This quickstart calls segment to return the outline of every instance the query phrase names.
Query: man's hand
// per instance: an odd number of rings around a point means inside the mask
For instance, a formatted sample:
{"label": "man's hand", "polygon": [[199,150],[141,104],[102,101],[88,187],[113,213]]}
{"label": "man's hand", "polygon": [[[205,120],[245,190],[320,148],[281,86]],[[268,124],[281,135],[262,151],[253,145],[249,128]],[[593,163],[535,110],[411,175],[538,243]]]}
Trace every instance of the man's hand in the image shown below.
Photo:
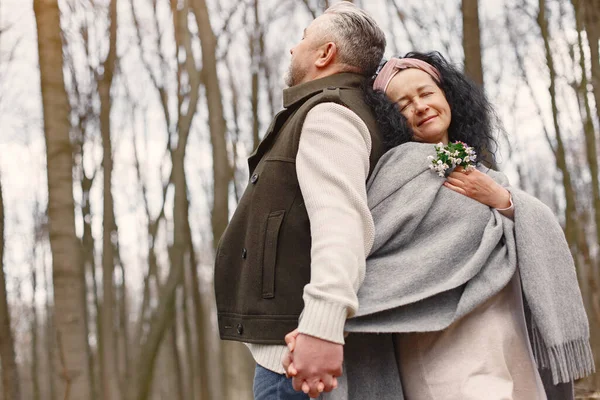
{"label": "man's hand", "polygon": [[284,367],[288,376],[293,377],[292,382],[294,389],[306,393],[312,398],[318,397],[321,392],[329,392],[337,387],[337,376],[341,376],[342,372],[343,352],[343,345],[331,342],[307,335],[299,334],[296,330],[287,334],[285,339],[288,346],[289,351],[282,361]]}

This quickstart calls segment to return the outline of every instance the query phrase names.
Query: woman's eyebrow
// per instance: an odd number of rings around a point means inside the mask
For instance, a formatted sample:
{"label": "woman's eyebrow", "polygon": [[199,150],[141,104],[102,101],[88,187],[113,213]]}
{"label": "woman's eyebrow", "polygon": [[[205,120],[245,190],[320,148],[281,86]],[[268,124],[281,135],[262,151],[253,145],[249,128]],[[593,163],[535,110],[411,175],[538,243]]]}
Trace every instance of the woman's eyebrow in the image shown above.
{"label": "woman's eyebrow", "polygon": [[426,84],[424,85],[423,85],[419,87],[418,87],[417,91],[419,91],[419,92],[425,89],[431,88],[434,86],[430,84]]}

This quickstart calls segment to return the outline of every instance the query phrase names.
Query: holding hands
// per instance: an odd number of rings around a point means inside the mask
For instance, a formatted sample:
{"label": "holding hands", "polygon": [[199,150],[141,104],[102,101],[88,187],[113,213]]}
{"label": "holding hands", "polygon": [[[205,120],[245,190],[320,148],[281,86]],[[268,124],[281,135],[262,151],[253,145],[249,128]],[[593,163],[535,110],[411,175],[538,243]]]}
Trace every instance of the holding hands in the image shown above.
{"label": "holding hands", "polygon": [[342,375],[343,345],[300,333],[296,329],[286,335],[285,340],[289,350],[283,359],[282,363],[288,377],[292,377],[292,383],[295,390],[304,392],[312,398],[317,398],[321,392],[329,392],[337,387],[337,377]]}

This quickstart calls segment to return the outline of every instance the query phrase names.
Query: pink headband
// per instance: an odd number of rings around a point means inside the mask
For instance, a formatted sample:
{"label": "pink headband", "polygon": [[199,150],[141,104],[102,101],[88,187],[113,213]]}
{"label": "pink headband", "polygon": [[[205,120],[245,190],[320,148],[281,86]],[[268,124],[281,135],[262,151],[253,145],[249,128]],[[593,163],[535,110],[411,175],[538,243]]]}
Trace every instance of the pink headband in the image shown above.
{"label": "pink headband", "polygon": [[389,84],[392,79],[399,71],[410,68],[417,68],[429,74],[437,83],[441,83],[441,76],[438,70],[430,64],[421,60],[413,58],[391,58],[384,66],[379,73],[376,78],[373,85],[374,90],[380,90],[385,93]]}

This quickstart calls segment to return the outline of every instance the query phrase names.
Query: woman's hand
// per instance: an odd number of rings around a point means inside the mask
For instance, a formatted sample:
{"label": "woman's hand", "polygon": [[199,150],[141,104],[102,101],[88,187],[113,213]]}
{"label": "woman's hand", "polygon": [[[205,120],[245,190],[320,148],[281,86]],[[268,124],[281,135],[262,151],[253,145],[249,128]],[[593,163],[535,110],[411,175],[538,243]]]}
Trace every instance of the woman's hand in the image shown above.
{"label": "woman's hand", "polygon": [[503,187],[486,174],[478,170],[466,171],[461,167],[457,167],[448,177],[444,185],[450,189],[473,199],[492,208],[504,209],[510,207],[510,193]]}

